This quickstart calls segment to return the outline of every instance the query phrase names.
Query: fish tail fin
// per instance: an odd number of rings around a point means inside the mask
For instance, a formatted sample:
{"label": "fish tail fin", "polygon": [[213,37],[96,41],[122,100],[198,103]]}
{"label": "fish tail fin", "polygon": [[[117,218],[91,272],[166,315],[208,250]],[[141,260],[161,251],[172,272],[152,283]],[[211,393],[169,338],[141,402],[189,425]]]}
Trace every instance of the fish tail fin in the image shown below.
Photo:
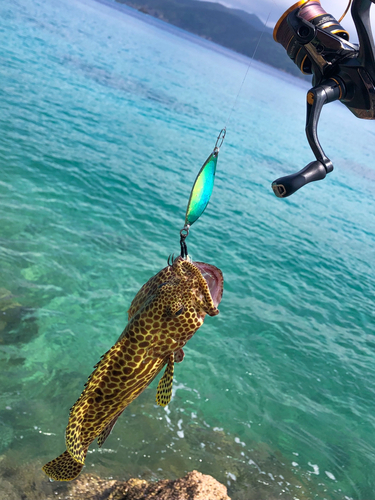
{"label": "fish tail fin", "polygon": [[68,451],[65,452],[53,460],[44,465],[42,469],[49,477],[55,480],[60,481],[69,481],[75,479],[80,473],[84,465],[78,462],[70,455]]}

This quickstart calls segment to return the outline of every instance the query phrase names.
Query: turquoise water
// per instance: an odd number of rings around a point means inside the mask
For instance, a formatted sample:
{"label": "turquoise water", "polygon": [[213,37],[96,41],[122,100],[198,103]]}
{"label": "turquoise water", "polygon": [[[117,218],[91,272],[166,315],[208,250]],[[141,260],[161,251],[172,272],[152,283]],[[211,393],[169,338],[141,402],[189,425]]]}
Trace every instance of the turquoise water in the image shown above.
{"label": "turquoise water", "polygon": [[374,123],[356,120],[340,103],[324,108],[320,128],[320,140],[337,168],[327,179],[303,189],[286,201],[275,198],[269,186],[275,178],[301,168],[313,159],[304,134],[306,84],[257,63],[252,65],[229,122],[228,118],[249,60],[142,15],[93,1],[2,0],[0,7],[0,293],[0,472],[11,469],[17,485],[34,474],[42,492],[51,486],[39,471],[42,464],[64,451],[64,432],[69,412],[93,366],[118,337],[126,323],[126,311],[140,286],[166,264],[169,253],[177,252],[190,188],[199,169],[212,150],[219,130],[227,123],[228,134],[219,156],[215,188],[208,209],[191,230],[187,243],[192,257],[221,267],[226,281],[220,316],[208,319],[186,348],[185,361],[176,368],[174,398],[166,409],[154,406],[156,381],[125,411],[102,451],[92,444],[85,470],[106,477],[176,478],[195,468],[227,484],[232,499],[375,499],[375,467],[374,406],[375,392],[374,265],[375,213]]}

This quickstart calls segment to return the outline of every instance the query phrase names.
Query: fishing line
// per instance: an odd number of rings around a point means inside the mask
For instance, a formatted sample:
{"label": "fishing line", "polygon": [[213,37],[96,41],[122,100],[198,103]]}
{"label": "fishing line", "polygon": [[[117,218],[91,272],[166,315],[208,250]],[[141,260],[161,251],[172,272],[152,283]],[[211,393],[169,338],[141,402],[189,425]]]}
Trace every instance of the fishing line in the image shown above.
{"label": "fishing line", "polygon": [[[187,207],[184,226],[180,231],[180,236],[181,258],[188,259],[188,253],[186,241],[191,225],[202,215],[208,204],[213,188],[219,150],[222,145],[226,135],[227,125],[225,125],[218,135],[214,149],[201,168],[196,178],[191,191]],[[247,68],[241,84],[227,118],[226,123],[229,124],[231,118],[241,92],[258,49],[263,35],[266,29],[273,7],[272,5],[258,40]],[[275,5],[274,0],[271,2]]]}
{"label": "fishing line", "polygon": [[[263,29],[259,37],[255,48],[249,64],[248,64],[246,72],[244,76],[238,92],[233,104],[232,109],[231,109],[227,119],[226,122],[228,124],[231,118],[233,112],[237,103],[238,99],[243,87],[248,75],[249,71],[252,66],[257,51],[264,33],[265,33],[266,27],[273,9],[273,7],[271,7],[266,20],[263,26]],[[227,125],[224,128],[226,129]]]}

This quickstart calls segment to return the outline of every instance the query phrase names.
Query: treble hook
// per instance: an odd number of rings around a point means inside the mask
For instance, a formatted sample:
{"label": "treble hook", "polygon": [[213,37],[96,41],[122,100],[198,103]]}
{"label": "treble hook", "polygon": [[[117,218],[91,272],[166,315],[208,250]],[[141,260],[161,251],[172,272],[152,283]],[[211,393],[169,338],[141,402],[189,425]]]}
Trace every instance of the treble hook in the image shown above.
{"label": "treble hook", "polygon": [[174,253],[170,255],[169,256],[167,262],[168,266],[169,266],[173,265],[174,259]]}

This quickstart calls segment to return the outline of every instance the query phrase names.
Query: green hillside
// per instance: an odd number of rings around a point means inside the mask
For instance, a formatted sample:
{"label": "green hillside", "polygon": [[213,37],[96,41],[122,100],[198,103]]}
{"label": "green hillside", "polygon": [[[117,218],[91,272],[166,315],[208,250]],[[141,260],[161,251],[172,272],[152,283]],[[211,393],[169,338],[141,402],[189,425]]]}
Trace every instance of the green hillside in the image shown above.
{"label": "green hillside", "polygon": [[256,46],[262,33],[261,41],[255,55],[255,59],[297,76],[302,76],[299,70],[288,57],[283,47],[274,41],[272,35],[272,29],[268,28],[263,31],[263,24],[257,16],[238,9],[231,9],[217,3],[192,0],[116,0],[140,11],[169,23],[247,56],[252,57]]}

